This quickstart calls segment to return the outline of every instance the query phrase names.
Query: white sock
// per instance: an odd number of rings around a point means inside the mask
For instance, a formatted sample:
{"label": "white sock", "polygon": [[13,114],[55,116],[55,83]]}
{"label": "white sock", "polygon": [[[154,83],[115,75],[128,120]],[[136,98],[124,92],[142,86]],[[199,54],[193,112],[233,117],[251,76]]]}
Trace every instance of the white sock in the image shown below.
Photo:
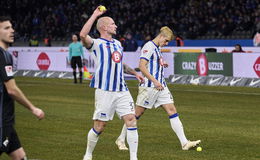
{"label": "white sock", "polygon": [[124,142],[125,142],[125,140],[127,132],[127,128],[125,124],[124,123],[120,136],[117,138],[119,139]]}
{"label": "white sock", "polygon": [[88,133],[88,138],[87,147],[86,151],[85,156],[92,156],[92,152],[94,151],[96,145],[99,138],[99,133],[94,130],[94,128],[92,128]]}
{"label": "white sock", "polygon": [[130,156],[130,160],[137,160],[137,156],[138,144],[138,135],[137,128],[127,128],[127,141],[129,146]]}
{"label": "white sock", "polygon": [[176,134],[179,139],[180,142],[183,147],[188,141],[185,135],[182,123],[181,122],[177,113],[174,114],[168,117],[170,118],[170,123],[173,130]]}

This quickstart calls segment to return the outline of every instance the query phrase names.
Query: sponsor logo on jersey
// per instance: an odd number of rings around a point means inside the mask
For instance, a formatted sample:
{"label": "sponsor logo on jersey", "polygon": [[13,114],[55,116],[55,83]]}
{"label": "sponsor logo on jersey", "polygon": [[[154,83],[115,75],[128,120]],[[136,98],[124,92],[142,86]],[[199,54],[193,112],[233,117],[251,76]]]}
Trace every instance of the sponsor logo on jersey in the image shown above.
{"label": "sponsor logo on jersey", "polygon": [[146,53],[148,53],[148,50],[143,50],[144,55]]}
{"label": "sponsor logo on jersey", "polygon": [[3,144],[6,148],[9,143],[8,137],[6,137],[6,139],[3,143]]}

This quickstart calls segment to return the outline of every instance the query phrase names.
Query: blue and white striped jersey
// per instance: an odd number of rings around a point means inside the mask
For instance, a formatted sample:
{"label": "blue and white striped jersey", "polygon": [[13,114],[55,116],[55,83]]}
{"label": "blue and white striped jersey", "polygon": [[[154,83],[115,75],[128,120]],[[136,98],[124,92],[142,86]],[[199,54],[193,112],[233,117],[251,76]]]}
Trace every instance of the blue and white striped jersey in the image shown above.
{"label": "blue and white striped jersey", "polygon": [[[164,77],[164,72],[163,63],[164,63],[161,51],[160,52],[160,47],[156,45],[153,41],[148,41],[143,47],[141,51],[141,54],[140,59],[146,59],[144,60],[148,61],[147,66],[146,66],[150,74],[157,80],[165,87],[166,87],[166,83]],[[147,87],[155,87],[152,81],[145,77],[145,82],[141,84],[140,85],[140,86]]]}
{"label": "blue and white striped jersey", "polygon": [[101,38],[97,38],[99,39],[93,39],[93,43],[90,49],[88,49],[91,53],[95,61],[96,66],[96,70],[94,76],[91,81],[90,86],[90,87],[94,88],[98,88],[107,91],[128,91],[124,78],[123,69],[123,65],[122,61],[123,55],[123,49],[120,42],[117,40],[113,39],[113,41],[111,41]]}

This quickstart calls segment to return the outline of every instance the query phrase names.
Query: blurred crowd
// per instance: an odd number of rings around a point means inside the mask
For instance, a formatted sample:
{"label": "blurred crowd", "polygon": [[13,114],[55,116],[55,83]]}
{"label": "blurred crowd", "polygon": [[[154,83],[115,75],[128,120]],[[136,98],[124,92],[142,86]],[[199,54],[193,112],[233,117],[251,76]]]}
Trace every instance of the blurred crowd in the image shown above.
{"label": "blurred crowd", "polygon": [[[85,22],[89,17],[95,8],[100,4],[104,5],[108,8],[106,15],[111,16],[115,21],[118,27],[118,34],[116,38],[124,39],[128,33],[134,40],[145,40],[155,36],[161,27],[166,25],[174,29],[175,33],[186,39],[198,39],[202,36],[210,33],[217,37],[220,35],[226,36],[236,31],[249,31],[253,33],[260,29],[260,5],[259,0],[119,0],[94,0],[32,0],[0,0],[0,15],[10,15],[14,21],[18,39],[23,40],[28,40],[34,36],[43,39],[64,40],[68,40],[73,33],[78,33]],[[94,29],[91,33],[94,37],[99,33]]]}

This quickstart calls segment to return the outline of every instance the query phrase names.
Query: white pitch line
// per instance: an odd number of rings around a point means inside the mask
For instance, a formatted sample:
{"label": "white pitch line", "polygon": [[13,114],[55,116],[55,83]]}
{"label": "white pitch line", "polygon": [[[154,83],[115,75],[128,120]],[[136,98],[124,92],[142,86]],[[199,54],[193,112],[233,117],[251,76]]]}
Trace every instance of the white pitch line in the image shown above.
{"label": "white pitch line", "polygon": [[207,93],[219,93],[223,94],[223,93],[228,94],[232,94],[247,95],[255,95],[260,96],[260,93],[256,93],[242,92],[234,92],[220,91],[216,91],[202,90],[187,90],[173,89],[173,92],[176,91],[192,92],[200,92],[204,93],[202,92]]}

